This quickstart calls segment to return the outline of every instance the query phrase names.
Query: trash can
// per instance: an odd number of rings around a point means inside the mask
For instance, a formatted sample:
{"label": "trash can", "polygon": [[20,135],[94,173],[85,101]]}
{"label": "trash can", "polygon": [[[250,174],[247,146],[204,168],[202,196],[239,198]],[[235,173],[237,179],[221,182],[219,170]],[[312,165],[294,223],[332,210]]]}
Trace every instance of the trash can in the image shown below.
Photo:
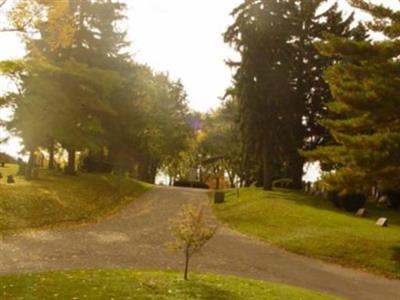
{"label": "trash can", "polygon": [[214,203],[217,204],[221,204],[225,202],[225,193],[220,191],[216,191],[214,194]]}

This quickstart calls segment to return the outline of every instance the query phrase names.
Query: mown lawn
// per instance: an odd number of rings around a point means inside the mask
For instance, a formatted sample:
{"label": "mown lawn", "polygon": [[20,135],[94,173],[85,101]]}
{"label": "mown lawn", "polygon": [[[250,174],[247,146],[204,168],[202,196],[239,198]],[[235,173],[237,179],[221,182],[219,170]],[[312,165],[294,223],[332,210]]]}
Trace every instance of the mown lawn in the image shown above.
{"label": "mown lawn", "polygon": [[6,234],[21,230],[89,222],[93,222],[118,211],[150,188],[150,186],[133,180],[109,175],[94,175],[84,174],[77,176],[68,176],[58,175],[46,171],[42,171],[38,180],[27,182],[21,177],[16,177],[16,184],[7,184],[7,175],[16,173],[15,165],[6,165],[6,168],[0,168],[3,177],[0,181],[0,233]]}
{"label": "mown lawn", "polygon": [[[395,278],[400,278],[400,212],[381,208],[376,208],[374,204],[369,204],[368,209],[369,218],[364,219],[355,217],[354,215],[337,210],[329,201],[316,197],[305,195],[304,193],[280,190],[267,192],[254,188],[240,190],[239,200],[235,191],[227,191],[227,203],[220,205],[212,205],[218,218],[231,227],[243,233],[257,237],[267,242],[296,253],[337,263],[346,266],[363,269]],[[387,228],[382,228],[375,225],[376,220],[380,217],[388,217],[391,225]]]}
{"label": "mown lawn", "polygon": [[27,274],[12,276],[0,277],[0,295],[8,300],[19,299],[38,299],[42,300],[51,299],[86,299],[99,300],[104,299],[111,300],[136,299],[134,300],[148,299],[181,300],[198,299],[221,300],[241,300],[245,299],[280,300],[294,299],[299,300],[328,300],[339,299],[325,295],[287,286],[251,280],[207,274],[192,274],[190,282],[183,282],[181,274],[166,272],[139,272],[124,270],[94,270],[90,271],[57,272],[37,274]]}

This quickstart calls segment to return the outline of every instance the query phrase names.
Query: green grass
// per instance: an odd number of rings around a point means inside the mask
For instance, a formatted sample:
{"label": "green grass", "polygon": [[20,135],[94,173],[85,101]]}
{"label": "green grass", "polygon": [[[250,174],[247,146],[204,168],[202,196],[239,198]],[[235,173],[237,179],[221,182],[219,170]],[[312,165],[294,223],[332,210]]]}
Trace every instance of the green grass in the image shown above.
{"label": "green grass", "polygon": [[325,295],[287,286],[237,278],[208,274],[193,274],[190,282],[184,282],[181,278],[181,274],[169,272],[137,272],[125,270],[95,270],[89,271],[57,272],[38,274],[28,274],[0,277],[0,295],[9,300],[18,299],[89,299],[98,300],[105,299],[109,300],[114,299],[118,300],[129,299],[139,300],[145,299],[182,300],[196,299],[223,300],[261,299],[266,300],[286,300],[290,299],[303,300],[328,300],[339,299]]}
{"label": "green grass", "polygon": [[[231,227],[243,233],[251,235],[295,253],[317,258],[347,266],[366,270],[385,275],[389,277],[400,278],[400,212],[376,207],[373,203],[368,205],[368,211],[369,217],[365,219],[355,217],[354,215],[337,210],[329,201],[316,197],[308,196],[303,193],[281,190],[267,192],[254,188],[240,190],[240,199],[237,198],[236,191],[227,191],[227,203],[220,205],[212,205],[218,218]],[[387,228],[382,228],[375,225],[376,220],[380,217],[388,217],[391,225]]]}
{"label": "green grass", "polygon": [[132,201],[150,188],[150,186],[133,180],[107,175],[94,175],[84,174],[77,176],[68,176],[58,175],[43,170],[40,175],[40,179],[28,182],[21,177],[16,177],[16,184],[7,184],[7,176],[16,172],[16,165],[6,165],[6,168],[0,168],[3,177],[0,181],[0,233],[5,234],[27,229],[50,227],[69,224],[77,224],[97,221],[117,211]]}

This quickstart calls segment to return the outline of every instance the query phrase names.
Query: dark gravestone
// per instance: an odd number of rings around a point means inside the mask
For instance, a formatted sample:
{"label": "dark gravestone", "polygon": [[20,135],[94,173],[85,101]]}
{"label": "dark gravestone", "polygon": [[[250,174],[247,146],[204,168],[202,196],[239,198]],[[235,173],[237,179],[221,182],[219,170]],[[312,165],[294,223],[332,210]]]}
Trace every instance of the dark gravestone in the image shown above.
{"label": "dark gravestone", "polygon": [[214,203],[217,204],[221,204],[225,202],[225,193],[223,192],[215,192],[214,197]]}
{"label": "dark gravestone", "polygon": [[388,227],[388,219],[386,218],[381,218],[377,221],[376,225],[382,227]]}
{"label": "dark gravestone", "polygon": [[14,184],[15,182],[14,176],[10,175],[7,177],[7,183],[10,184]]}

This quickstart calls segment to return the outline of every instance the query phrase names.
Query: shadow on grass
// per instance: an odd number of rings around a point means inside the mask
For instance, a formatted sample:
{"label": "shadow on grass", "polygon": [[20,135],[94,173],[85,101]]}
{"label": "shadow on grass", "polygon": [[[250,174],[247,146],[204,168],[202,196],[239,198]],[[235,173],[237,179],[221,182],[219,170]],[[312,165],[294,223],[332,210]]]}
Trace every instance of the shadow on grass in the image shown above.
{"label": "shadow on grass", "polygon": [[[320,197],[309,195],[303,192],[281,189],[276,189],[271,192],[264,192],[260,189],[258,189],[259,194],[255,195],[263,199],[267,198],[272,200],[276,199],[277,201],[282,200],[289,201],[297,205],[312,207],[313,208],[337,213],[338,214],[355,217],[353,213],[342,210],[338,208],[330,201]],[[369,202],[366,206],[368,213],[366,219],[377,220],[378,218],[385,217],[389,219],[390,224],[396,225],[400,225],[400,211],[381,207],[379,207],[374,203]],[[234,203],[237,199],[237,190],[227,190],[226,193],[227,199],[227,203]],[[241,191],[241,195],[246,192]]]}

